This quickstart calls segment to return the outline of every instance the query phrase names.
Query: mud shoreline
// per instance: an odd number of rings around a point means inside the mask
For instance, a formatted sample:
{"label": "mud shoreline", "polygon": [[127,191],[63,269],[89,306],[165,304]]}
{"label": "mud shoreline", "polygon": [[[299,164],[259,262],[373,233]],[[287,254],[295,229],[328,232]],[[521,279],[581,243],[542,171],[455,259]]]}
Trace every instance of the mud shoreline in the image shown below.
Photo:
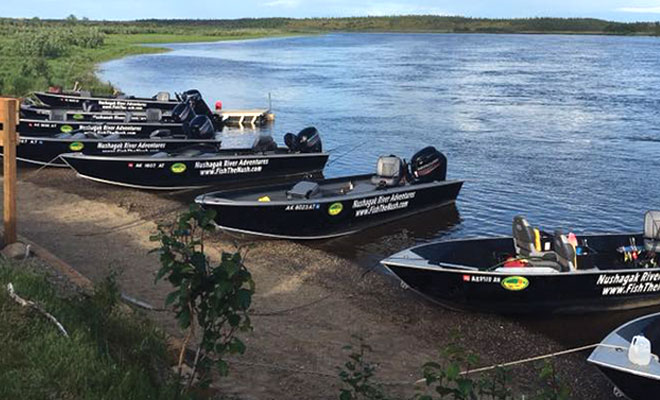
{"label": "mud shoreline", "polygon": [[[390,277],[375,271],[375,261],[346,250],[332,252],[333,243],[297,243],[286,241],[252,241],[247,264],[254,276],[257,287],[253,313],[254,332],[245,337],[248,349],[246,355],[234,360],[230,377],[219,382],[224,391],[244,399],[271,399],[288,398],[327,399],[338,397],[339,381],[336,368],[346,361],[345,344],[356,343],[351,335],[360,335],[373,349],[370,359],[379,364],[377,376],[392,392],[411,397],[415,392],[411,383],[422,377],[419,366],[437,358],[438,350],[453,341],[478,354],[484,366],[557,351],[582,344],[562,335],[562,329],[579,329],[577,322],[585,322],[583,317],[569,318],[565,325],[558,316],[551,324],[542,320],[523,321],[494,315],[461,313],[445,310],[403,289]],[[43,169],[22,168],[19,174],[19,233],[44,246],[92,280],[101,279],[111,268],[121,271],[119,283],[126,294],[160,307],[170,288],[164,283],[154,284],[154,274],[158,267],[157,257],[146,253],[154,245],[147,240],[158,220],[171,218],[194,198],[195,192],[157,193],[114,187],[79,179],[68,169]],[[588,352],[556,359],[555,363],[564,381],[571,386],[576,399],[613,399],[610,385],[585,361]],[[220,234],[212,241],[215,249],[232,249],[235,244],[248,244],[245,240]],[[516,382],[532,382],[537,370],[526,365],[512,370]],[[173,335],[178,332],[169,312],[155,312],[151,316]],[[407,241],[394,234],[394,239],[384,244],[395,251]],[[556,326],[558,333],[548,335],[547,325]],[[616,316],[605,324],[616,326],[620,318]],[[596,330],[592,336],[598,337],[602,334]],[[370,252],[368,246],[359,252]]]}

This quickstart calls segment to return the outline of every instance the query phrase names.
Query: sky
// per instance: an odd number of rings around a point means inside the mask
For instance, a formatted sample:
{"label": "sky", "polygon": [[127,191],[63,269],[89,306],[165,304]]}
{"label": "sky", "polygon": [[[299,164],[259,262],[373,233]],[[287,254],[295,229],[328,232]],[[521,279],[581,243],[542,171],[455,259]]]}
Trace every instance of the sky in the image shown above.
{"label": "sky", "polygon": [[190,2],[179,0],[112,0],[108,2],[97,0],[0,0],[0,17],[17,17],[64,18],[71,14],[97,20],[124,20],[156,18],[229,19],[248,17],[328,17],[425,14],[499,18],[534,17],[591,17],[619,21],[660,21],[660,0],[447,0],[242,0],[238,1],[218,0],[195,0]]}

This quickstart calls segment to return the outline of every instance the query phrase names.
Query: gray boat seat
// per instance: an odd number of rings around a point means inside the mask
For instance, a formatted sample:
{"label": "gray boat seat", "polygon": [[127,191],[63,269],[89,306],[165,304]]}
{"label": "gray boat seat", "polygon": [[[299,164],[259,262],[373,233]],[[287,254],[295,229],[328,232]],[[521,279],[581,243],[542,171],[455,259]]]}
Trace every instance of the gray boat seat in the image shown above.
{"label": "gray boat seat", "polygon": [[643,236],[644,240],[644,244],[646,251],[655,252],[660,252],[660,211],[649,210],[645,213],[644,222],[644,231]]}
{"label": "gray boat seat", "polygon": [[79,132],[74,134],[71,137],[71,139],[83,139],[87,138],[87,135],[85,133]]}
{"label": "gray boat seat", "polygon": [[169,92],[168,92],[160,91],[162,92],[158,92],[155,97],[157,101],[159,101],[166,102],[170,100],[170,96]]}
{"label": "gray boat seat", "polygon": [[383,156],[379,157],[377,165],[377,173],[372,177],[371,182],[379,187],[394,187],[399,185],[403,177],[402,170],[403,172],[403,161],[398,157],[392,155],[388,156]]}
{"label": "gray boat seat", "polygon": [[54,109],[49,111],[49,119],[52,121],[62,121],[66,120],[66,114],[67,114],[66,110],[56,109]]}
{"label": "gray boat seat", "polygon": [[72,137],[72,135],[68,133],[59,133],[54,136],[54,137],[60,139],[68,139]]}
{"label": "gray boat seat", "polygon": [[563,235],[561,231],[556,231],[554,235],[553,244],[554,250],[557,256],[557,262],[561,265],[563,273],[577,269],[577,265],[576,252],[574,246],[568,242],[567,236]]}
{"label": "gray boat seat", "polygon": [[80,90],[79,93],[80,96],[83,97],[92,97],[91,92],[86,90]]}
{"label": "gray boat seat", "polygon": [[166,152],[158,152],[153,154],[149,157],[156,158],[166,158],[170,155]]}
{"label": "gray boat seat", "polygon": [[105,140],[118,140],[122,138],[122,135],[118,134],[112,134],[102,138]]}
{"label": "gray boat seat", "polygon": [[535,257],[542,258],[547,254],[552,252],[548,251],[544,251],[536,246],[537,239],[537,235],[541,235],[539,229],[534,229],[523,216],[519,215],[514,217],[512,227],[512,235],[517,255],[525,257]]}
{"label": "gray boat seat", "polygon": [[320,190],[319,184],[309,181],[300,181],[293,186],[290,190],[286,192],[287,196],[287,199],[308,199],[318,194]]}
{"label": "gray boat seat", "polygon": [[262,152],[273,151],[277,150],[277,145],[272,136],[268,135],[259,135],[255,140],[252,146],[252,150],[256,152]]}
{"label": "gray boat seat", "polygon": [[146,118],[147,122],[157,122],[161,121],[162,117],[162,111],[163,110],[150,108],[146,110]]}

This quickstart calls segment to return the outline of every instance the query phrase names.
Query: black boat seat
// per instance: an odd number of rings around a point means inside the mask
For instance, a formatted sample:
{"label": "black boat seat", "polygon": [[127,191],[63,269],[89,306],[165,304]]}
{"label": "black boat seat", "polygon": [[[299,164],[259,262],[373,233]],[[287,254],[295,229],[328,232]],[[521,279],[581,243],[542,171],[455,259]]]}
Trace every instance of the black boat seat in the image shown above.
{"label": "black boat seat", "polygon": [[252,150],[256,152],[262,152],[273,151],[277,150],[277,145],[272,136],[268,135],[261,135],[256,137],[254,143],[253,141]]}
{"label": "black boat seat", "polygon": [[644,246],[646,251],[655,252],[660,252],[660,211],[654,211],[650,210],[645,213],[644,222],[644,232],[643,236],[644,240]]}
{"label": "black boat seat", "polygon": [[150,108],[146,110],[146,121],[149,122],[157,122],[161,121],[162,117],[162,111],[163,110]]}
{"label": "black boat seat", "polygon": [[394,187],[399,185],[403,177],[403,161],[398,157],[392,155],[388,156],[383,156],[379,157],[377,165],[377,173],[371,178],[371,182],[379,187]]}
{"label": "black boat seat", "polygon": [[554,250],[557,256],[557,261],[561,266],[563,272],[566,272],[576,270],[577,268],[576,252],[574,247],[568,240],[566,236],[561,233],[561,231],[556,231],[554,235],[553,244]]}
{"label": "black boat seat", "polygon": [[161,91],[156,94],[155,99],[158,101],[166,102],[170,100],[170,96],[169,92],[165,92]]}
{"label": "black boat seat", "polygon": [[318,194],[320,190],[319,184],[309,181],[300,181],[293,186],[290,190],[286,192],[287,196],[287,199],[308,199]]}
{"label": "black boat seat", "polygon": [[525,257],[530,257],[543,258],[545,254],[549,253],[548,251],[544,251],[537,246],[538,242],[540,247],[540,231],[532,227],[524,217],[519,215],[514,217],[512,227],[512,233],[516,254]]}

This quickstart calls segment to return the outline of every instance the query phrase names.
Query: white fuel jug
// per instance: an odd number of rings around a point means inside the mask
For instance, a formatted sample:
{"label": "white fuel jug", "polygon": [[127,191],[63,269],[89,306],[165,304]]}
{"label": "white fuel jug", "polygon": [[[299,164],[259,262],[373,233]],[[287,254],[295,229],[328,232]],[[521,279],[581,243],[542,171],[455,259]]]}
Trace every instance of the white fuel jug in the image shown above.
{"label": "white fuel jug", "polygon": [[645,366],[649,365],[651,361],[651,344],[649,340],[642,335],[638,335],[633,337],[628,353],[629,361],[636,365]]}

